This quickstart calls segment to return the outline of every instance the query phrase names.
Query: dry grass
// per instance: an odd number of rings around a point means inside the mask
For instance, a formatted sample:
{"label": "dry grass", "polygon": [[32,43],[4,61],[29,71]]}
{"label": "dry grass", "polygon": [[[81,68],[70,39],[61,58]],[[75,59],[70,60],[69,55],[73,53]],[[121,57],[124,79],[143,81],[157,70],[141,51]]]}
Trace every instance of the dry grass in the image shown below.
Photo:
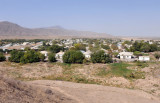
{"label": "dry grass", "polygon": [[[51,63],[44,63],[44,62],[28,64],[23,65],[14,63],[7,62],[4,62],[0,63],[0,71],[10,77],[12,77],[21,80],[58,80],[75,82],[82,83],[96,84],[113,86],[125,88],[132,88],[144,90],[144,91],[149,92],[155,95],[160,95],[160,75],[159,77],[160,70],[159,68],[160,66],[158,62],[154,63],[147,63],[147,66],[139,66],[138,67],[136,63],[131,63],[122,65],[108,64],[91,64],[87,65],[83,64],[73,64]],[[152,92],[152,88],[154,88],[154,92]],[[124,68],[119,68],[122,67]]]}
{"label": "dry grass", "polygon": [[2,77],[1,75],[0,80],[0,103],[75,103],[75,101],[68,98],[61,94],[56,91],[52,91],[52,89],[47,88],[47,89],[36,87],[29,85],[26,84],[20,81],[18,81],[11,79],[7,79],[6,77]]}

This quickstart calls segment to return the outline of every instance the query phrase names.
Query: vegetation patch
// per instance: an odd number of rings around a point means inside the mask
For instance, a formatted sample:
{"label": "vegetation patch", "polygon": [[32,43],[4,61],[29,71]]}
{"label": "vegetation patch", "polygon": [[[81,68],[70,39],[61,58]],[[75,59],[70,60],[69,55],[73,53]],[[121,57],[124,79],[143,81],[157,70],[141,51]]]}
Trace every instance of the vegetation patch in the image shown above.
{"label": "vegetation patch", "polygon": [[106,68],[98,68],[100,69],[98,73],[96,74],[99,76],[104,76],[108,75],[109,72],[108,71]]}
{"label": "vegetation patch", "polygon": [[103,76],[101,77],[108,76],[112,76],[123,77],[127,79],[144,79],[145,77],[144,72],[140,71],[133,70],[129,69],[126,68],[133,65],[125,63],[112,63],[114,64],[110,64],[110,70],[108,70],[105,68],[100,69],[100,71],[96,74],[99,76]]}
{"label": "vegetation patch", "polygon": [[143,62],[137,61],[136,63],[136,67],[137,66],[141,68],[144,68],[149,66],[147,62]]}
{"label": "vegetation patch", "polygon": [[124,63],[114,63],[112,64],[111,65],[111,70],[108,72],[115,76],[123,76],[126,77],[124,76],[132,73],[132,70],[126,68],[131,65]]}

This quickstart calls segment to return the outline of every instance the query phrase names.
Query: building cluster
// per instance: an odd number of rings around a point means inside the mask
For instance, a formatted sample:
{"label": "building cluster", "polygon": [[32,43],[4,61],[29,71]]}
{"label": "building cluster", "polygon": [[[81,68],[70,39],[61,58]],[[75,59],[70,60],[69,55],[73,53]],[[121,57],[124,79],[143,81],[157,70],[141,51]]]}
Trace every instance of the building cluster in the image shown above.
{"label": "building cluster", "polygon": [[[47,45],[52,45],[54,40],[56,45],[63,46],[64,46],[65,49],[68,50],[73,47],[74,47],[74,44],[80,43],[85,45],[86,50],[79,50],[84,54],[85,58],[89,60],[91,57],[91,55],[94,51],[91,50],[91,46],[93,48],[97,48],[97,50],[102,50],[107,54],[111,54],[113,58],[113,60],[120,61],[149,61],[151,60],[149,55],[145,55],[135,56],[133,52],[128,52],[126,48],[130,48],[132,45],[132,43],[125,43],[125,40],[109,39],[74,39],[57,39],[53,40],[50,40],[44,43]],[[39,50],[40,47],[43,46],[43,41],[42,41],[35,43],[36,42],[32,42],[14,43],[10,43],[2,45],[0,47],[3,51],[6,51],[6,55],[8,59],[7,50],[11,50],[15,49],[20,50],[25,50],[26,47],[29,47],[30,49]],[[56,57],[58,61],[62,62],[63,54],[64,56],[65,51],[61,51],[57,53],[56,52],[55,57]],[[48,55],[49,51],[45,50],[40,50],[40,53],[44,54],[47,57],[48,57]],[[109,47],[109,49],[102,48],[101,45],[108,45]],[[153,44],[153,41],[150,41],[147,43],[152,44]],[[160,42],[157,42],[157,44],[160,44]],[[133,40],[129,41],[132,42],[133,42]],[[113,55],[113,54],[117,54],[118,55]],[[97,45],[98,42],[98,47]],[[46,61],[47,59],[46,57]]]}

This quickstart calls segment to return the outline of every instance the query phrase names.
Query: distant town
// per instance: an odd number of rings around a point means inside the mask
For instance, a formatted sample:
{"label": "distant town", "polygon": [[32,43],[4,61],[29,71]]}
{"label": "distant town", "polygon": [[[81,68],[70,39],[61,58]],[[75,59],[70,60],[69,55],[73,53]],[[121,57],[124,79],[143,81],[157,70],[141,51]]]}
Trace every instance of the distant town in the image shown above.
{"label": "distant town", "polygon": [[[4,55],[6,61],[16,62],[29,63],[43,61],[67,63],[109,63],[125,61],[125,62],[144,61],[142,62],[154,61],[158,61],[160,56],[160,41],[156,41],[152,40],[148,41],[140,40],[136,40],[130,39],[132,40],[111,39],[91,39],[83,38],[85,39],[79,38],[75,39],[56,39],[50,40],[36,39],[32,40],[18,39],[13,40],[15,39],[10,40],[6,39],[0,41],[0,50],[2,54],[0,55]],[[26,61],[25,58],[33,57],[34,53],[40,53],[38,54],[37,55],[37,60]],[[78,55],[72,55],[75,53],[76,54],[77,51]]]}

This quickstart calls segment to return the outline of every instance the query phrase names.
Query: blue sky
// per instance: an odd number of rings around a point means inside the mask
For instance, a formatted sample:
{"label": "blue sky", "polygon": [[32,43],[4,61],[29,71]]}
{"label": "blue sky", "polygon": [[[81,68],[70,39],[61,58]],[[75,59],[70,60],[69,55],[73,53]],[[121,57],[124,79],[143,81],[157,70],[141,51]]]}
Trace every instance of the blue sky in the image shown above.
{"label": "blue sky", "polygon": [[25,27],[35,28],[40,27],[48,27],[52,26],[59,25],[67,29],[71,29],[89,31],[93,31],[97,32],[108,33],[117,36],[156,36],[160,37],[160,0],[0,0],[0,21],[8,21],[13,22]]}

